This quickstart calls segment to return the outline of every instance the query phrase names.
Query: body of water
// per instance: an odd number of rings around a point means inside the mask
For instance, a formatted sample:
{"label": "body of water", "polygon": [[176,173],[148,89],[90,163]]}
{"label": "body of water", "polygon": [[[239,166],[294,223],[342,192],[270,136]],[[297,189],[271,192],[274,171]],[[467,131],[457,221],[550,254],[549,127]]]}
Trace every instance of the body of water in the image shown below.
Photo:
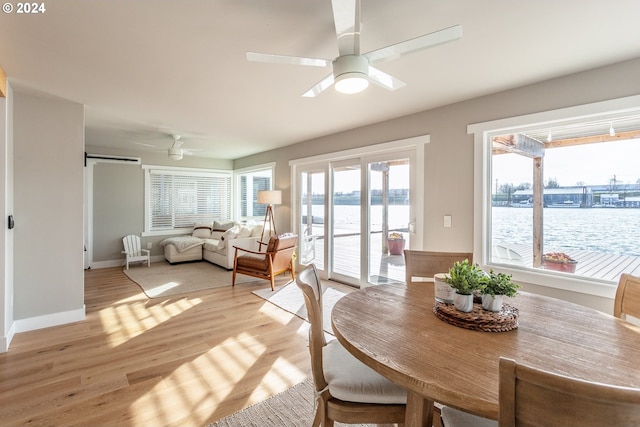
{"label": "body of water", "polygon": [[[603,208],[582,209],[578,208],[544,208],[543,217],[544,252],[574,250],[586,250],[614,254],[640,256],[640,209],[630,208],[619,208],[615,209]],[[533,208],[492,207],[492,234],[494,243],[508,243],[533,245]]]}
{"label": "body of water", "polygon": [[[640,209],[630,208],[619,208],[615,209],[601,208],[582,209],[578,208],[544,208],[543,232],[544,236],[544,251],[586,250],[614,254],[640,256]],[[533,245],[533,208],[492,207],[492,234],[494,243]],[[334,217],[336,229],[357,232],[360,226],[360,207],[351,205],[336,205]],[[405,229],[410,219],[408,205],[390,205],[389,210],[389,229]],[[372,206],[372,231],[380,231],[382,222],[382,206]],[[321,219],[324,215],[323,206],[313,205],[313,216]]]}

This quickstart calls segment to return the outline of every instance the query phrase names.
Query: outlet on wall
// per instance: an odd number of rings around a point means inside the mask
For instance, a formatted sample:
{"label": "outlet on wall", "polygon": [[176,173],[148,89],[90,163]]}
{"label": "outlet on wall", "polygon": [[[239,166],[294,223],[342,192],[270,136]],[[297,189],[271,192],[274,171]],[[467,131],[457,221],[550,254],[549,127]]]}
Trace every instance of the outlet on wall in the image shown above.
{"label": "outlet on wall", "polygon": [[148,242],[147,245],[147,249],[151,250],[152,248],[152,242]]}
{"label": "outlet on wall", "polygon": [[444,218],[444,224],[443,224],[445,228],[451,228],[452,226],[452,219],[451,215],[445,215]]}

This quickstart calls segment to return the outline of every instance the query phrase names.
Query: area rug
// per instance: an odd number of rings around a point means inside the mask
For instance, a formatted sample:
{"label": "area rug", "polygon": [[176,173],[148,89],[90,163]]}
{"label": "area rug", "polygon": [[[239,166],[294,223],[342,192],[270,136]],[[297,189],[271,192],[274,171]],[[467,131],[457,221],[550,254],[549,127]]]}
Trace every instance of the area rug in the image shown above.
{"label": "area rug", "polygon": [[[294,281],[290,283],[278,288],[274,291],[267,289],[261,289],[253,291],[254,294],[285,310],[298,316],[308,321],[308,317],[303,294]],[[331,326],[331,312],[336,302],[353,289],[345,285],[335,283],[329,284],[323,281],[323,325],[326,332],[333,333]]]}
{"label": "area rug", "polygon": [[[138,284],[149,298],[160,298],[169,296],[189,293],[201,290],[231,286],[232,280],[232,272],[205,261],[200,262],[184,263],[172,265],[165,261],[151,263],[151,268],[144,265],[130,266],[129,270],[124,270],[125,275]],[[244,283],[257,280],[248,276],[238,275],[235,283]]]}
{"label": "area rug", "polygon": [[[313,384],[311,379],[308,379],[264,401],[248,407],[209,425],[208,427],[292,427],[311,426],[315,414]],[[349,424],[350,427],[367,427],[374,425],[353,424]],[[336,426],[348,426],[341,423],[335,423]]]}

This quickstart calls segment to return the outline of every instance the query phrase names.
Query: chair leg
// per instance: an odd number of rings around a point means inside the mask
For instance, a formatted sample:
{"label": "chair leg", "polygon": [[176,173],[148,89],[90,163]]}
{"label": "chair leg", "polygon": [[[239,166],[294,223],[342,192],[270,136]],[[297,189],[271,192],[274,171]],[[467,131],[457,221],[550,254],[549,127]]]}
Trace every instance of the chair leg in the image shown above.
{"label": "chair leg", "polygon": [[236,269],[234,268],[232,276],[232,287],[236,286],[235,285],[236,277]]}
{"label": "chair leg", "polygon": [[275,289],[275,278],[274,274],[271,274],[270,277],[271,290],[274,291]]}

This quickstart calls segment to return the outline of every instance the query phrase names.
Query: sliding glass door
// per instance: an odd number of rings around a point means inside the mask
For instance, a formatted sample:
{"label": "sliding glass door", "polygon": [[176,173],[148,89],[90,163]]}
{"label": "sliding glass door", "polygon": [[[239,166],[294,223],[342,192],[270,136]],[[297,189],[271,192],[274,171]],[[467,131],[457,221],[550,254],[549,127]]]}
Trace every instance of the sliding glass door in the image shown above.
{"label": "sliding glass door", "polygon": [[404,262],[403,249],[409,248],[411,237],[409,230],[412,216],[410,198],[410,185],[411,165],[409,152],[399,156],[384,156],[377,158],[367,158],[368,180],[368,203],[367,207],[368,227],[368,248],[366,260],[368,261],[368,282],[374,284],[404,281]]}
{"label": "sliding glass door", "polygon": [[404,262],[403,249],[410,246],[416,215],[412,206],[412,184],[415,180],[415,149],[390,153],[344,159],[298,168],[297,177],[298,189],[298,229],[301,235],[300,254],[300,264],[314,263],[324,277],[358,287],[404,280]]}
{"label": "sliding glass door", "polygon": [[330,265],[329,278],[352,284],[358,285],[361,277],[362,229],[361,189],[362,177],[360,159],[355,159],[335,163],[331,165],[332,181],[332,190],[330,204],[332,222],[329,226],[331,233],[329,241]]}

